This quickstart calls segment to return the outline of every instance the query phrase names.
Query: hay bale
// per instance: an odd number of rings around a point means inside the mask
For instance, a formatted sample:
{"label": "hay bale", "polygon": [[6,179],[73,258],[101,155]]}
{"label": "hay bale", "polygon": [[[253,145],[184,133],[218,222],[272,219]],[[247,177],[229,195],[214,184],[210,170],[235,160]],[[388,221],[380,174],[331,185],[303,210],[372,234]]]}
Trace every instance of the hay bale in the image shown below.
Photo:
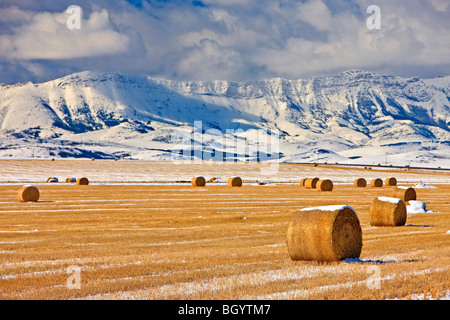
{"label": "hay bale", "polygon": [[47,179],[47,183],[52,182],[50,183],[55,183],[59,181],[57,177],[50,177]]}
{"label": "hay bale", "polygon": [[239,177],[230,177],[227,182],[228,186],[235,187],[241,187],[243,183],[242,179]]}
{"label": "hay bale", "polygon": [[415,189],[412,187],[407,187],[399,186],[393,189],[393,197],[402,199],[402,200],[406,202],[412,200],[416,200],[416,198],[417,198]]}
{"label": "hay bale", "polygon": [[70,178],[66,178],[66,183],[75,183],[76,182],[76,178],[72,177],[68,177]]}
{"label": "hay bale", "polygon": [[206,185],[206,180],[203,176],[200,176],[192,178],[191,183],[193,186],[202,187]]}
{"label": "hay bale", "polygon": [[320,179],[316,177],[314,178],[307,178],[305,181],[305,187],[308,189],[315,189],[316,187],[316,185],[319,180]]}
{"label": "hay bale", "polygon": [[388,186],[396,186],[397,184],[397,179],[394,177],[389,177],[391,178],[387,178],[385,181],[385,185]]}
{"label": "hay bale", "polygon": [[34,186],[30,185],[23,185],[18,191],[17,196],[19,201],[24,202],[37,202],[40,196],[40,193],[38,188]]}
{"label": "hay bale", "polygon": [[351,207],[337,205],[303,209],[294,214],[288,227],[287,234],[287,245],[289,254],[292,260],[339,261],[346,258],[359,258],[362,246],[362,232],[359,220],[355,212]]}
{"label": "hay bale", "polygon": [[353,185],[356,187],[366,187],[367,183],[365,179],[363,178],[357,178],[359,179],[355,179]]}
{"label": "hay bale", "polygon": [[76,181],[76,184],[79,185],[89,185],[89,180],[87,178],[83,177],[82,178],[78,178]]}
{"label": "hay bale", "polygon": [[305,184],[306,178],[302,178],[304,179],[301,179],[300,184],[300,186],[305,186]]}
{"label": "hay bale", "polygon": [[405,225],[407,216],[407,211],[405,202],[402,199],[389,197],[378,197],[373,200],[371,204],[369,212],[370,220],[370,224],[373,226],[400,226]]}
{"label": "hay bale", "polygon": [[328,179],[323,179],[325,180],[319,180],[316,185],[316,189],[320,191],[332,191],[334,186],[332,181]]}
{"label": "hay bale", "polygon": [[383,180],[379,178],[378,178],[371,180],[370,186],[371,185],[373,187],[382,187],[383,185]]}

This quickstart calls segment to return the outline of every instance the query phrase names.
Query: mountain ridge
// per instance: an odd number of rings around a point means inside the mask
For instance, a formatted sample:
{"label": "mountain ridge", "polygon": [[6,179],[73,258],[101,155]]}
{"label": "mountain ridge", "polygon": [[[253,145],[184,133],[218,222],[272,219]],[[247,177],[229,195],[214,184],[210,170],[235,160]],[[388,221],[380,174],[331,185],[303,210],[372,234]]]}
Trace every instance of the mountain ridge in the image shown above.
{"label": "mountain ridge", "polygon": [[[196,144],[219,151],[237,153],[234,145],[220,142],[228,131],[234,131],[236,136],[251,141],[257,131],[277,132],[278,136],[280,161],[337,161],[351,163],[356,157],[380,160],[381,155],[391,154],[392,161],[402,161],[401,155],[419,163],[449,163],[446,155],[450,146],[450,76],[428,79],[404,78],[358,70],[350,70],[335,75],[293,80],[275,78],[241,82],[221,80],[209,81],[177,81],[150,77],[88,71],[77,73],[42,83],[25,83],[10,85],[0,85],[0,157],[50,157],[55,156],[113,158],[127,156],[138,159],[171,159],[173,148],[179,148],[179,138],[195,132],[195,122],[201,122],[203,131],[217,130],[218,140],[210,135]],[[254,155],[248,155],[237,160],[246,160]],[[183,146],[192,149],[192,144]]]}

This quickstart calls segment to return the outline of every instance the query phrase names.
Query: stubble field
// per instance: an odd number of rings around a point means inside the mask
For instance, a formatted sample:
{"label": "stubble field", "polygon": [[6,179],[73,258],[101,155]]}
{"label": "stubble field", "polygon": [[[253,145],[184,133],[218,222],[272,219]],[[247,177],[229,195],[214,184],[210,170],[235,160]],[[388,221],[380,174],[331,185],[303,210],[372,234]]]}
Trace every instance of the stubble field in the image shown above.
{"label": "stubble field", "polygon": [[[261,165],[229,164],[191,164],[175,165],[169,162],[118,161],[0,160],[0,299],[411,299],[419,298],[421,294],[430,299],[449,298],[450,276],[450,174],[443,172],[390,171],[301,165],[281,165],[270,172]],[[292,215],[301,208],[334,204],[351,206],[358,215],[363,233],[363,246],[360,258],[332,263],[291,261],[286,246],[286,230]],[[368,213],[372,199],[378,196],[392,196],[392,186],[357,188],[350,184],[356,178],[363,177],[369,180],[373,177],[387,178],[395,176],[401,185],[427,183],[437,188],[416,188],[417,200],[423,201],[432,212],[408,214],[406,225],[399,227],[371,227]],[[201,174],[206,178],[219,177],[224,180],[235,174],[245,179],[241,188],[228,187],[225,183],[209,183],[204,187],[194,187],[184,181]],[[331,179],[336,183],[332,192],[321,192],[299,186],[300,179],[314,176]],[[17,200],[17,190],[24,183],[36,184],[42,195],[36,203],[22,203]],[[69,176],[87,176],[91,182],[88,187],[63,182]],[[59,176],[59,183],[45,183],[49,176]],[[257,185],[255,180],[267,180],[269,185]]]}

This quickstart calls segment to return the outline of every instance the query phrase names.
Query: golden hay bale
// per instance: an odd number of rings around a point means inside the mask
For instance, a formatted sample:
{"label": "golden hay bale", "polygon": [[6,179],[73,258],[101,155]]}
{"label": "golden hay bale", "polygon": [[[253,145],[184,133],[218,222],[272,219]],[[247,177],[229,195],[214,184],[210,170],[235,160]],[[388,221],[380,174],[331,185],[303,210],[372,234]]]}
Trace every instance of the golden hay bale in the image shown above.
{"label": "golden hay bale", "polygon": [[373,200],[371,204],[369,212],[370,220],[370,224],[373,226],[400,226],[405,225],[407,216],[407,211],[405,202],[402,199],[389,197],[378,197]]}
{"label": "golden hay bale", "polygon": [[76,182],[76,178],[72,177],[68,177],[70,178],[66,178],[66,182],[69,183],[75,183]]}
{"label": "golden hay bale", "polygon": [[287,232],[287,245],[289,254],[292,260],[338,261],[347,258],[359,258],[362,246],[362,232],[359,220],[354,210],[348,206],[341,206],[337,205],[303,209],[294,214],[289,224]]}
{"label": "golden hay bale", "polygon": [[325,180],[319,180],[316,185],[316,189],[320,191],[332,191],[334,186],[332,181],[328,179],[323,179]]}
{"label": "golden hay bale", "polygon": [[365,179],[363,178],[357,178],[359,179],[355,179],[353,185],[356,187],[366,187],[367,183]]}
{"label": "golden hay bale", "polygon": [[300,184],[300,186],[305,186],[305,184],[306,178],[302,178],[304,179],[301,179]]}
{"label": "golden hay bale", "polygon": [[89,185],[89,180],[87,178],[83,177],[82,178],[78,178],[76,181],[76,184],[79,185]]}
{"label": "golden hay bale", "polygon": [[373,187],[382,187],[383,185],[383,180],[379,178],[378,178],[371,180],[370,186],[371,185]]}
{"label": "golden hay bale", "polygon": [[192,178],[191,183],[194,186],[205,186],[206,184],[206,180],[203,176],[200,176]]}
{"label": "golden hay bale", "polygon": [[235,187],[241,187],[243,183],[242,179],[239,177],[230,177],[227,182],[228,186]]}
{"label": "golden hay bale", "polygon": [[37,202],[40,196],[40,193],[38,188],[34,186],[30,185],[24,185],[19,189],[17,194],[18,198],[19,201],[24,202]]}
{"label": "golden hay bale", "polygon": [[395,177],[389,177],[391,178],[387,178],[385,181],[385,185],[388,186],[395,186],[397,185],[397,181]]}
{"label": "golden hay bale", "polygon": [[316,185],[319,180],[320,179],[316,177],[314,178],[308,178],[306,179],[304,184],[307,189],[312,189],[316,188]]}
{"label": "golden hay bale", "polygon": [[405,187],[401,186],[393,189],[393,197],[402,199],[402,200],[406,202],[410,200],[416,200],[416,192],[414,188],[412,187]]}
{"label": "golden hay bale", "polygon": [[49,177],[47,180],[47,182],[58,182],[59,181],[57,177]]}

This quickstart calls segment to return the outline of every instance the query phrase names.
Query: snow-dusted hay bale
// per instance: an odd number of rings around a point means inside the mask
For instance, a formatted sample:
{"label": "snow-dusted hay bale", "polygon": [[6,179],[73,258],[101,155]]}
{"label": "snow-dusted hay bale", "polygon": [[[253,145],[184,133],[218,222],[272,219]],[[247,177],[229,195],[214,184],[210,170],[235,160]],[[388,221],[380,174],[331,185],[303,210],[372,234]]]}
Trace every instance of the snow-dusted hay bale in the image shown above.
{"label": "snow-dusted hay bale", "polygon": [[396,186],[397,184],[397,179],[394,177],[389,177],[391,178],[387,178],[385,181],[385,185],[388,186]]}
{"label": "snow-dusted hay bale", "polygon": [[365,179],[363,178],[357,178],[359,179],[355,179],[353,185],[356,187],[366,187],[367,183]]}
{"label": "snow-dusted hay bale", "polygon": [[417,198],[415,189],[411,187],[395,187],[397,188],[393,189],[393,197],[402,199],[402,200],[406,202],[412,200],[416,200],[416,198]]}
{"label": "snow-dusted hay bale", "polygon": [[312,208],[305,208],[294,214],[289,224],[287,231],[287,245],[289,254],[292,260],[339,261],[346,258],[359,258],[362,246],[362,232],[359,220],[355,212],[350,206],[337,206],[328,206]]}
{"label": "snow-dusted hay bale", "polygon": [[79,185],[89,185],[89,181],[88,178],[84,177],[80,178],[79,177],[76,181],[76,184]]}
{"label": "snow-dusted hay bale", "polygon": [[228,186],[233,187],[241,187],[243,183],[242,179],[239,177],[230,177],[227,182]]}
{"label": "snow-dusted hay bale", "polygon": [[371,204],[369,212],[370,220],[370,224],[373,226],[400,226],[405,225],[407,216],[407,211],[405,202],[402,199],[389,197],[378,197],[373,200]]}
{"label": "snow-dusted hay bale", "polygon": [[315,189],[316,187],[316,185],[319,180],[320,179],[316,177],[314,178],[307,178],[305,181],[305,187],[308,189]]}
{"label": "snow-dusted hay bale", "polygon": [[17,194],[18,198],[19,201],[24,202],[37,202],[40,196],[40,193],[38,188],[34,186],[30,185],[24,185],[19,189]]}
{"label": "snow-dusted hay bale", "polygon": [[332,191],[334,186],[332,181],[328,179],[323,179],[325,180],[319,180],[316,185],[316,189],[320,191]]}
{"label": "snow-dusted hay bale", "polygon": [[47,180],[47,182],[50,182],[55,183],[59,181],[57,177],[49,177]]}
{"label": "snow-dusted hay bale", "polygon": [[202,187],[206,185],[206,180],[203,176],[200,176],[192,178],[191,183],[194,186],[198,187]]}
{"label": "snow-dusted hay bale", "polygon": [[73,177],[69,177],[67,178],[66,179],[66,183],[76,183],[76,181],[77,179]]}
{"label": "snow-dusted hay bale", "polygon": [[378,178],[371,180],[370,186],[371,185],[373,187],[382,187],[383,185],[383,180],[379,178]]}

